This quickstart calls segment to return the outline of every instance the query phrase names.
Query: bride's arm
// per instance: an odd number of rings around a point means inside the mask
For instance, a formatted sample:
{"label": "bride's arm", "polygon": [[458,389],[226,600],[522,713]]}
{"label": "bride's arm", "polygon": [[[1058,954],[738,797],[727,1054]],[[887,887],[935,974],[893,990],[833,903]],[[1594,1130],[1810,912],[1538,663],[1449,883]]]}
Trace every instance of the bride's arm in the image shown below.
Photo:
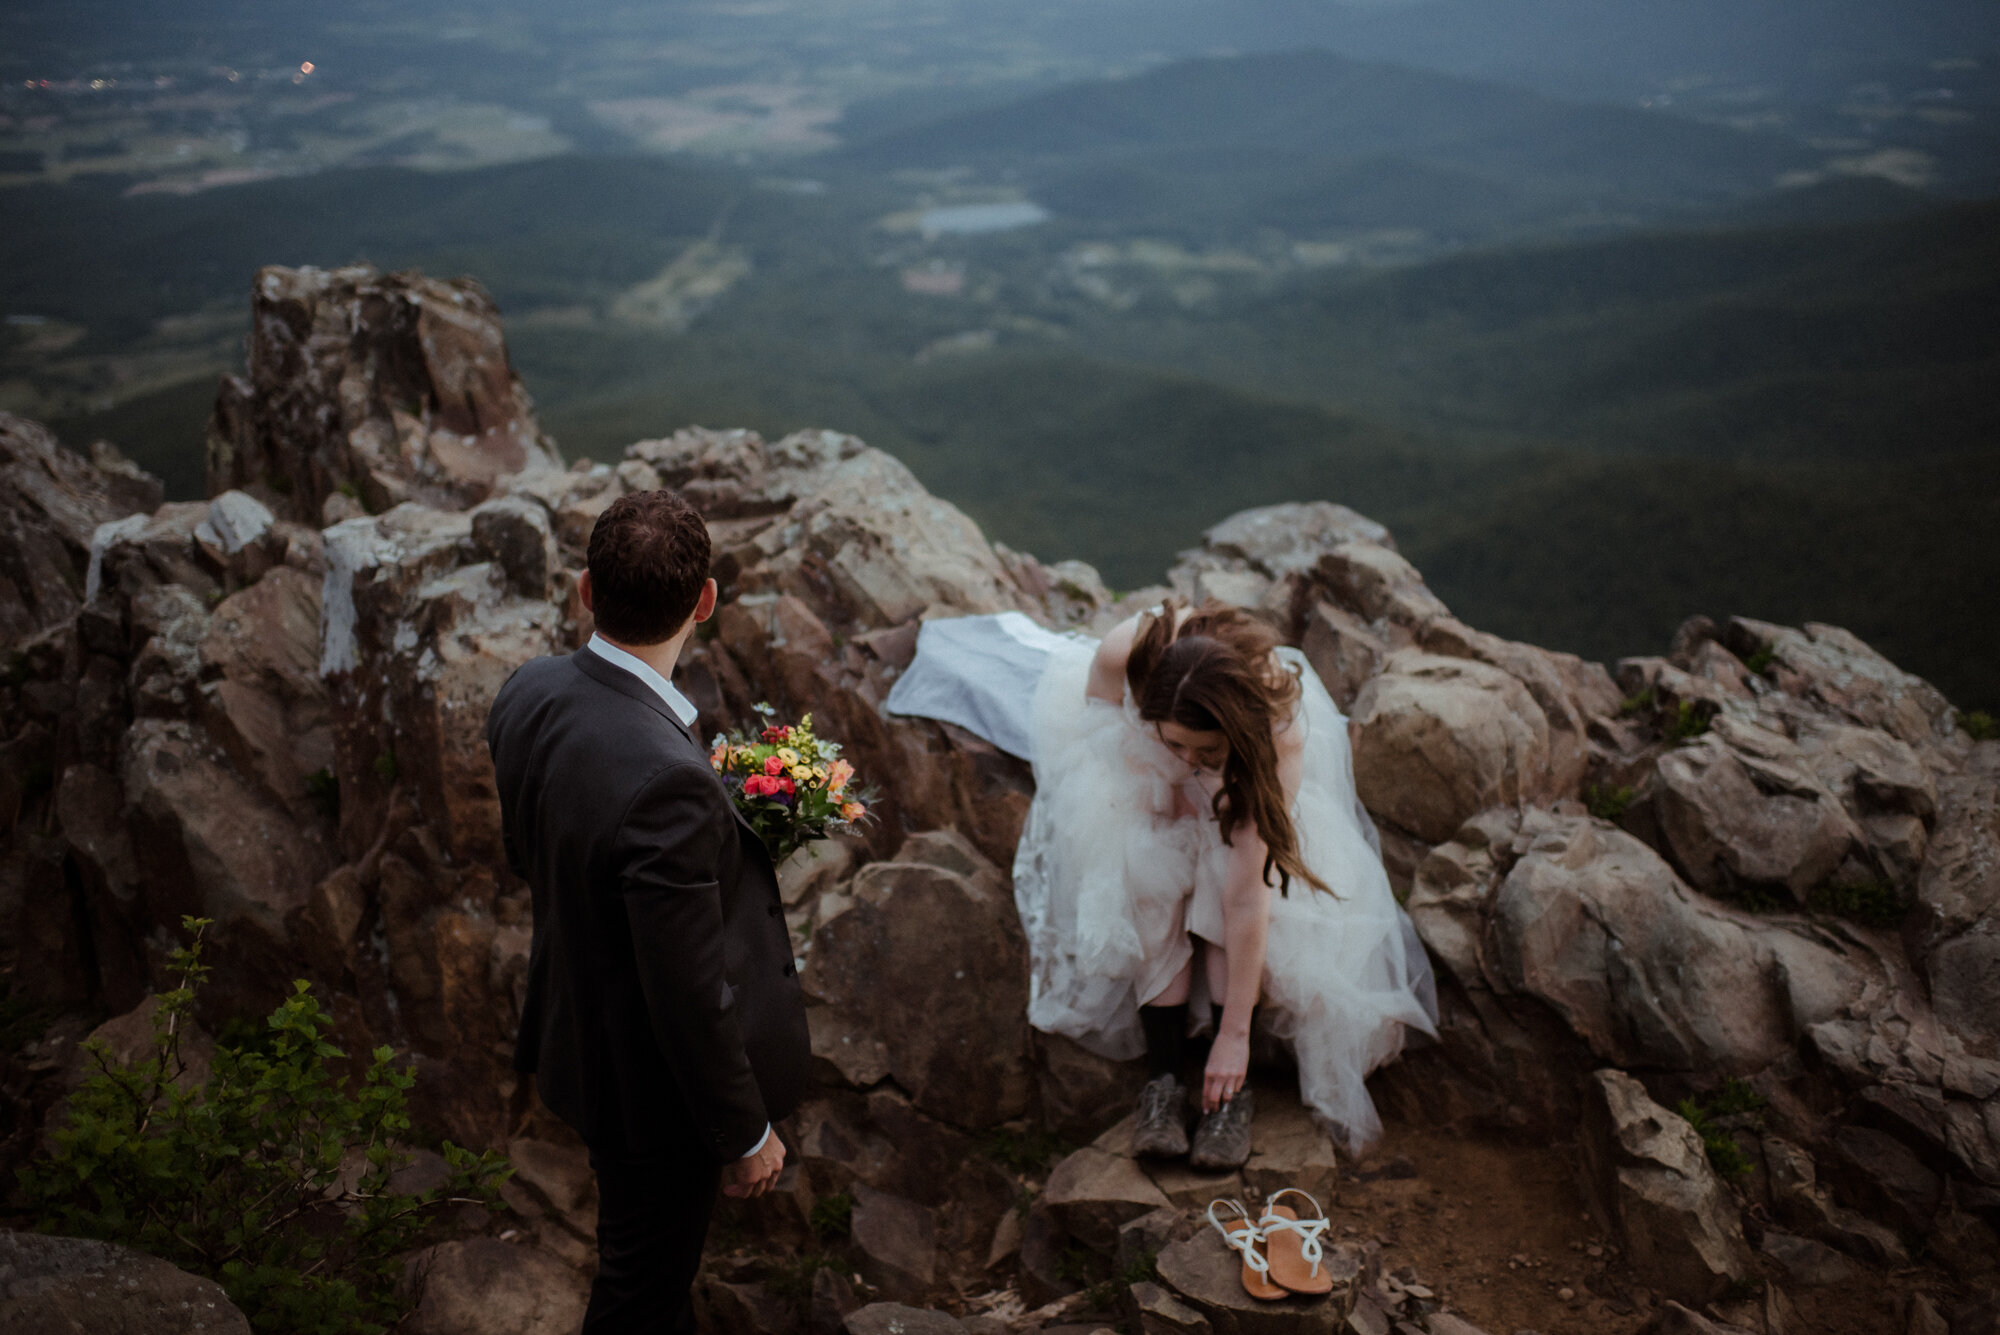
{"label": "bride's arm", "polygon": [[1134,616],[1119,624],[1105,635],[1092,662],[1086,690],[1087,697],[1122,706],[1124,700],[1125,670],[1136,636],[1140,617]]}
{"label": "bride's arm", "polygon": [[[1204,1075],[1203,1109],[1212,1110],[1238,1090],[1246,1079],[1252,1014],[1260,996],[1267,947],[1272,889],[1263,879],[1267,846],[1254,826],[1244,825],[1235,830],[1230,848],[1222,904],[1227,972],[1222,1018]],[[1279,776],[1289,808],[1295,800],[1302,776],[1302,739],[1295,725],[1282,728],[1274,734],[1278,755]]]}

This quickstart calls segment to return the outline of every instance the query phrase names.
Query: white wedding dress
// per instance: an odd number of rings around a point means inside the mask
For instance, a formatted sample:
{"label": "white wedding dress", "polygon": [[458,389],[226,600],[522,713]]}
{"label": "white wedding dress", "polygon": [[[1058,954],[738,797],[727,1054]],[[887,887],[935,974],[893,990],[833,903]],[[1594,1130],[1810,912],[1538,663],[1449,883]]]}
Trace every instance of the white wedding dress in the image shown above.
{"label": "white wedding dress", "polygon": [[[1030,1022],[1110,1059],[1131,1059],[1145,1050],[1137,1009],[1188,962],[1191,934],[1223,945],[1220,903],[1228,856],[1199,776],[1167,750],[1129,701],[1118,707],[1085,694],[1096,641],[1049,633],[1016,613],[925,623],[915,659],[886,701],[890,712],[948,719],[1033,762],[1037,787],[1013,865],[1014,890],[1031,957]],[[1379,1135],[1381,1124],[1363,1083],[1368,1073],[1400,1052],[1407,1028],[1435,1035],[1435,990],[1427,956],[1387,883],[1372,823],[1356,798],[1345,719],[1301,654],[1287,647],[1277,652],[1303,686],[1292,725],[1304,729],[1303,773],[1292,814],[1305,862],[1333,893],[1294,883],[1285,896],[1273,891],[1261,1006],[1296,1056],[1303,1099],[1356,1153]]]}

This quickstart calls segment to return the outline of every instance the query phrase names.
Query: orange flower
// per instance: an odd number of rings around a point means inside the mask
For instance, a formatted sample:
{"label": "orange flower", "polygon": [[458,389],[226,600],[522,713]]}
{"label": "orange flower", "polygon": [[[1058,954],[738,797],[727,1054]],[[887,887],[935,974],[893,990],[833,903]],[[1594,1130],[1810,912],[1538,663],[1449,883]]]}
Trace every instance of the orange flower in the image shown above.
{"label": "orange flower", "polygon": [[862,803],[850,801],[841,805],[840,814],[842,819],[850,822],[861,819],[866,813],[866,808]]}
{"label": "orange flower", "polygon": [[835,759],[828,769],[828,790],[836,794],[842,791],[855,776],[854,767],[844,759]]}

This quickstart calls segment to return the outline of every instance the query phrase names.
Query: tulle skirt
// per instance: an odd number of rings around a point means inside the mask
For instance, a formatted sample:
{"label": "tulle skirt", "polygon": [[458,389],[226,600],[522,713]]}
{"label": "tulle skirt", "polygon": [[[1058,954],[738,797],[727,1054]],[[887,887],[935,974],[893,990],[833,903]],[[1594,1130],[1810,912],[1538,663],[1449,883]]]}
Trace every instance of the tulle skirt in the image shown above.
{"label": "tulle skirt", "polygon": [[[1037,788],[1014,862],[1015,894],[1032,956],[1030,1022],[1111,1059],[1133,1059],[1145,1050],[1137,1011],[1189,962],[1195,936],[1223,945],[1222,894],[1229,856],[1203,791],[1186,789],[1196,815],[1176,815],[1175,789],[1193,783],[1190,773],[1131,708],[1089,698],[1084,693],[1094,646],[1070,641],[1053,650],[1034,694],[1030,727]],[[1346,721],[1300,654],[1280,651],[1303,685],[1294,725],[1305,729],[1303,778],[1292,813],[1304,860],[1332,893],[1294,882],[1286,896],[1272,890],[1261,1009],[1297,1058],[1302,1100],[1356,1153],[1380,1135],[1380,1122],[1363,1082],[1371,1071],[1400,1052],[1407,1028],[1435,1034],[1435,992],[1427,957],[1392,893],[1366,816],[1355,799]]]}

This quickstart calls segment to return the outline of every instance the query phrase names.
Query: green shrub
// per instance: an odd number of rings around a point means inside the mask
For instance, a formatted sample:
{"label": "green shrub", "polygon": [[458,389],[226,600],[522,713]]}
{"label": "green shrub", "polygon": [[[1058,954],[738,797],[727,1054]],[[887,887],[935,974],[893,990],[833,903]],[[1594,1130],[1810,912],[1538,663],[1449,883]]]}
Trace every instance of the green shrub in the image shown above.
{"label": "green shrub", "polygon": [[1710,718],[1699,711],[1693,702],[1684,700],[1679,703],[1676,709],[1666,716],[1664,723],[1664,735],[1670,743],[1677,746],[1685,744],[1706,733],[1710,725]]}
{"label": "green shrub", "polygon": [[1748,1174],[1753,1167],[1731,1134],[1715,1126],[1708,1111],[1693,1099],[1683,1099],[1677,1106],[1678,1113],[1686,1119],[1701,1138],[1710,1163],[1717,1173],[1726,1178],[1737,1178]]}
{"label": "green shrub", "polygon": [[1960,723],[1976,742],[1991,740],[2000,735],[2000,725],[1990,712],[1982,710],[1975,710],[1961,716]]}
{"label": "green shrub", "polygon": [[1018,1176],[1039,1172],[1068,1154],[1072,1148],[1055,1134],[1039,1128],[1018,1130],[1001,1127],[989,1132],[982,1143],[984,1153],[1007,1172]]}
{"label": "green shrub", "polygon": [[813,1205],[809,1218],[809,1224],[815,1236],[823,1240],[847,1236],[850,1231],[855,1199],[851,1193],[843,1191],[823,1198]]}
{"label": "green shrub", "polygon": [[320,812],[330,820],[338,821],[340,810],[340,795],[338,778],[329,768],[323,767],[305,776],[304,784],[307,797]]}
{"label": "green shrub", "polygon": [[1745,661],[1745,665],[1752,674],[1763,675],[1775,659],[1775,647],[1767,644],[1761,647]]}
{"label": "green shrub", "polygon": [[209,1079],[193,1086],[181,1048],[206,966],[199,962],[207,920],[186,918],[193,942],[172,957],[180,985],[158,998],[151,1051],[129,1063],[118,1063],[102,1043],[86,1045],[96,1069],[76,1091],[46,1155],[19,1172],[23,1197],[41,1229],[132,1246],[219,1282],[259,1332],[314,1335],[385,1331],[401,1315],[395,1295],[402,1258],[444,1206],[461,1201],[489,1206],[508,1169],[499,1157],[443,1145],[450,1176],[441,1188],[413,1194],[394,1190],[390,1178],[410,1157],[399,1149],[410,1128],[405,1096],[415,1079],[387,1047],[377,1048],[358,1082],[336,1076],[327,1064],[345,1055],[326,1039],[331,1019],[303,982],[269,1017],[263,1046],[218,1047]]}
{"label": "green shrub", "polygon": [[1620,710],[1622,715],[1631,716],[1651,712],[1655,706],[1656,698],[1653,688],[1648,688],[1621,701]]}
{"label": "green shrub", "polygon": [[1607,821],[1617,821],[1628,809],[1635,796],[1635,790],[1630,786],[1611,787],[1594,783],[1585,785],[1584,800],[1591,815]]}
{"label": "green shrub", "polygon": [[1906,912],[1906,906],[1892,885],[1877,878],[1833,883],[1821,887],[1811,895],[1811,907],[1872,927],[1891,927],[1900,923]]}

